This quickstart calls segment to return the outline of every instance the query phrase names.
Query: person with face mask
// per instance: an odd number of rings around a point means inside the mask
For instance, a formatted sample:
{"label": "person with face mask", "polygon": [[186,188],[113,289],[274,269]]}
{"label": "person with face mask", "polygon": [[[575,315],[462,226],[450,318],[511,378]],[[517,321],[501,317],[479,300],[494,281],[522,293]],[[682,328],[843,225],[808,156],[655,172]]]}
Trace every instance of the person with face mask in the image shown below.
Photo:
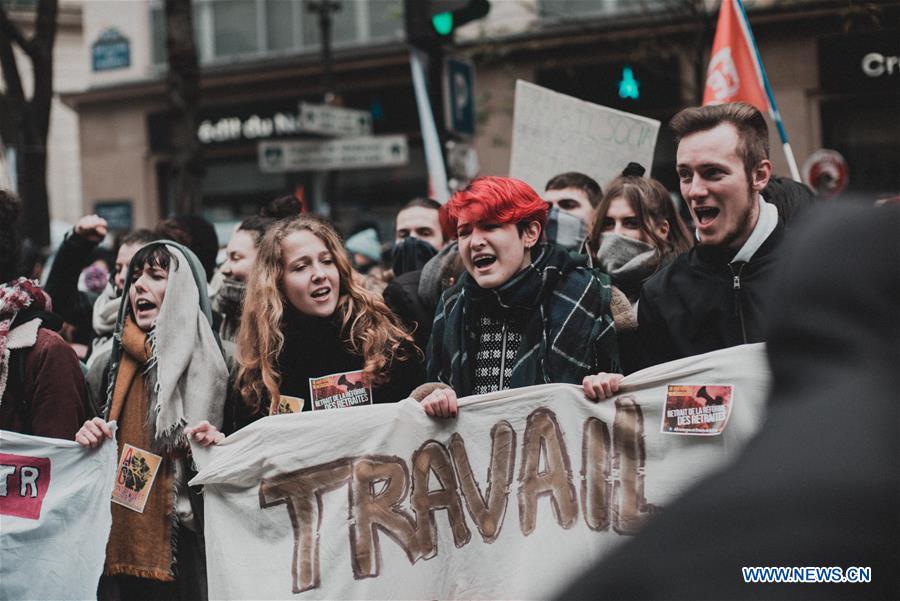
{"label": "person with face mask", "polygon": [[635,308],[643,283],[677,255],[690,249],[692,245],[690,231],[677,212],[667,190],[655,179],[643,177],[645,169],[637,163],[630,163],[620,175],[612,180],[599,204],[595,214],[588,243],[589,250],[595,258],[595,265],[611,276],[614,285],[622,291]]}
{"label": "person with face mask", "polygon": [[620,291],[621,295],[614,294],[613,301],[623,369],[627,374],[639,367],[640,353],[637,331],[638,300],[644,282],[675,257],[692,246],[690,231],[678,214],[667,190],[655,179],[643,177],[644,167],[632,162],[609,185],[595,213],[586,250],[594,260],[594,266],[610,276],[616,291]]}

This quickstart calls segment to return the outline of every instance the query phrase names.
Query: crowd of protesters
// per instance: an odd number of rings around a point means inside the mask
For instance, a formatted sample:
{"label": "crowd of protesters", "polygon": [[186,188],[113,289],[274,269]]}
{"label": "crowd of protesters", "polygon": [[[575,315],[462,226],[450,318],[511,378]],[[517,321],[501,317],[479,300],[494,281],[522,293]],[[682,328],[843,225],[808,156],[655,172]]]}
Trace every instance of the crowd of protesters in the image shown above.
{"label": "crowd of protesters", "polygon": [[522,181],[503,177],[479,177],[442,206],[429,198],[410,201],[396,214],[394,249],[385,257],[376,229],[366,226],[344,240],[329,221],[302,212],[293,197],[277,199],[236,227],[217,266],[219,247],[213,227],[199,216],[182,216],[124,235],[114,256],[98,247],[108,234],[106,221],[92,214],[81,219],[59,247],[44,288],[20,275],[15,225],[20,207],[14,195],[0,191],[0,315],[0,429],[73,440],[93,448],[114,436],[107,422],[118,422],[117,445],[129,444],[161,455],[163,463],[143,514],[115,505],[100,598],[203,598],[202,498],[186,484],[191,474],[189,438],[208,445],[266,415],[312,410],[311,381],[336,374],[361,373],[359,384],[369,389],[368,403],[387,403],[413,397],[436,419],[457,416],[459,397],[545,383],[577,383],[589,399],[601,400],[615,394],[625,373],[663,362],[764,339],[772,278],[783,260],[781,244],[814,196],[804,185],[772,176],[766,121],[750,105],[730,104],[686,109],[672,119],[682,206],[641,165],[625,162],[618,177],[601,185],[582,173],[564,172],[548,181],[543,196]]}

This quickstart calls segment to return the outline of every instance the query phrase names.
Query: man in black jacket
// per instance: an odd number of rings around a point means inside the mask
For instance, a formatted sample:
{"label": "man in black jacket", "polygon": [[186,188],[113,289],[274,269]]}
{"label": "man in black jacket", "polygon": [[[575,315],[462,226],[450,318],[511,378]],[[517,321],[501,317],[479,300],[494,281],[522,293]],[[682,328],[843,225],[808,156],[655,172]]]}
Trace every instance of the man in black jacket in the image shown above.
{"label": "man in black jacket", "polygon": [[768,130],[762,114],[752,106],[740,103],[728,104],[685,109],[675,116],[670,124],[677,143],[677,167],[682,195],[689,206],[697,231],[698,245],[648,281],[643,288],[638,310],[639,328],[644,366],[651,365],[732,346],[763,340],[765,298],[777,258],[777,250],[782,234],[777,208],[760,197],[773,171],[769,159]]}
{"label": "man in black jacket", "polygon": [[[792,235],[774,285],[780,303],[772,308],[766,343],[773,379],[766,424],[734,461],[700,482],[652,518],[638,536],[586,572],[560,599],[811,599],[900,599],[898,539],[900,532],[900,404],[896,403],[900,379],[900,241],[900,207],[861,209],[834,206],[805,215],[806,224]],[[742,569],[757,566],[802,567],[820,565],[831,580],[798,582],[748,582]],[[851,567],[870,567],[871,582],[852,581],[854,573],[841,573]],[[849,582],[834,580],[845,574]]]}

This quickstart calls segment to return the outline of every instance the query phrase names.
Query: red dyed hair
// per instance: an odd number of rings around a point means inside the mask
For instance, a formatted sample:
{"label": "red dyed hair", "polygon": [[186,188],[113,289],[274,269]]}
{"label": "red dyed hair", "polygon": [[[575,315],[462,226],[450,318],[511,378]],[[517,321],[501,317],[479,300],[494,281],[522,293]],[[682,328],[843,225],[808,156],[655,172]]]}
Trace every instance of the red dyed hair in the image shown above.
{"label": "red dyed hair", "polygon": [[475,222],[488,222],[524,224],[534,221],[540,222],[542,233],[546,224],[549,206],[532,187],[520,180],[504,177],[489,176],[476,178],[464,189],[456,192],[442,209],[440,216],[441,225],[447,239],[456,238],[459,217]]}

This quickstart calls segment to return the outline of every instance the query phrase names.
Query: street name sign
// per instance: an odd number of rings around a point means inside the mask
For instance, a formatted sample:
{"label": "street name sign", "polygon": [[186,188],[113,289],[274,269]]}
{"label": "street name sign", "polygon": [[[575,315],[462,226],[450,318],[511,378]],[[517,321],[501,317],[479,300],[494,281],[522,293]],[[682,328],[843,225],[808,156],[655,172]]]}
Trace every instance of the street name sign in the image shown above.
{"label": "street name sign", "polygon": [[303,102],[299,104],[299,129],[304,132],[336,137],[369,136],[372,132],[372,117],[369,111],[326,105],[314,104]]}
{"label": "street name sign", "polygon": [[409,159],[408,141],[406,135],[385,135],[351,137],[320,140],[280,141],[276,140],[260,141],[258,147],[258,158],[261,171],[268,173],[303,171],[345,170],[408,165]]}

